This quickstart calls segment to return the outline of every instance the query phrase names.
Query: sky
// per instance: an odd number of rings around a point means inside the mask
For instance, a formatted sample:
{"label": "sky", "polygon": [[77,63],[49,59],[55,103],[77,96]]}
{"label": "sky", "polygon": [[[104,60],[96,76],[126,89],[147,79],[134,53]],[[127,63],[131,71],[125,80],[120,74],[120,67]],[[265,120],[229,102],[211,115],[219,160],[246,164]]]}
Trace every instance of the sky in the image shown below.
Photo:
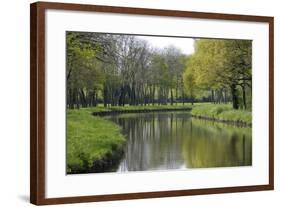
{"label": "sky", "polygon": [[162,49],[171,45],[172,45],[181,50],[182,52],[183,53],[187,55],[192,54],[194,51],[194,39],[190,38],[186,38],[170,37],[143,36],[138,36],[139,39],[143,39],[147,41],[152,47],[157,48],[162,48]]}

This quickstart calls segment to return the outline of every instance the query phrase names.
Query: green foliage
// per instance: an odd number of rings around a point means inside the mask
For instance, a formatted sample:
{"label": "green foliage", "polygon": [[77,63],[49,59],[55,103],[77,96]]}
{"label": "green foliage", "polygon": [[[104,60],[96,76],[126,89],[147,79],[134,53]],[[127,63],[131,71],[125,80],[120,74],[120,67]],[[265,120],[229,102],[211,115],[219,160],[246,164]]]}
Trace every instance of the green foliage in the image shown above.
{"label": "green foliage", "polygon": [[[204,39],[200,39],[195,41],[195,52],[189,59],[184,75],[184,84],[189,96],[194,97],[194,92],[196,88],[197,98],[207,95],[199,92],[203,90],[208,91],[212,91],[212,102],[221,102],[223,96],[218,94],[215,98],[213,93],[220,94],[224,93],[225,99],[227,99],[227,93],[231,94],[231,100],[234,102],[233,107],[250,108],[252,103],[247,104],[251,99],[251,58],[252,42],[248,40],[226,40]],[[242,96],[240,91],[243,91],[245,95]]]}
{"label": "green foliage", "polygon": [[221,120],[226,121],[233,121],[235,122],[240,121],[249,124],[253,123],[252,122],[252,115],[251,111],[243,110],[236,110],[232,109],[232,106],[228,104],[205,104],[203,105],[198,105],[193,108],[191,112],[192,115],[204,117]]}
{"label": "green foliage", "polygon": [[185,55],[177,48],[170,46],[162,50],[156,50],[152,49],[145,40],[131,35],[121,35],[103,34],[83,32],[67,32],[66,36],[67,56],[67,107],[72,108],[89,107],[94,106],[102,101],[105,107],[109,105],[122,105],[126,104],[135,105],[151,103],[167,104],[169,102],[173,103],[179,100],[184,103],[183,95],[184,93],[182,75],[185,65]]}
{"label": "green foliage", "polygon": [[219,120],[225,120],[240,121],[244,122],[248,124],[251,124],[252,122],[252,113],[250,111],[238,110],[233,110],[233,109],[231,110],[223,111],[219,114],[218,115]]}
{"label": "green foliage", "polygon": [[98,161],[111,154],[116,150],[120,150],[125,142],[125,137],[121,133],[121,128],[117,125],[110,121],[99,117],[92,116],[91,113],[92,111],[88,109],[82,109],[78,110],[67,110],[67,170],[68,172],[81,170],[91,168],[94,162]]}
{"label": "green foliage", "polygon": [[[102,71],[102,66],[101,62],[96,59],[99,53],[101,53],[101,48],[99,44],[94,44],[90,42],[86,41],[85,37],[73,32],[67,32],[66,36],[67,56],[66,70],[67,82],[67,102],[78,102],[78,94],[83,94],[80,99],[86,96],[85,93],[92,94],[96,92],[97,90],[102,89],[102,84],[104,83],[105,75]],[[69,107],[73,109],[73,106]]]}
{"label": "green foliage", "polygon": [[193,101],[195,97],[197,92],[198,92],[198,87],[196,83],[196,79],[194,69],[190,68],[186,69],[183,75],[183,79],[185,91],[188,96],[192,98]]}
{"label": "green foliage", "polygon": [[164,57],[160,54],[154,54],[152,58],[152,60],[151,69],[154,71],[156,80],[158,85],[161,87],[169,86],[168,85],[169,81],[170,83],[170,78],[168,68],[168,66],[166,62]]}

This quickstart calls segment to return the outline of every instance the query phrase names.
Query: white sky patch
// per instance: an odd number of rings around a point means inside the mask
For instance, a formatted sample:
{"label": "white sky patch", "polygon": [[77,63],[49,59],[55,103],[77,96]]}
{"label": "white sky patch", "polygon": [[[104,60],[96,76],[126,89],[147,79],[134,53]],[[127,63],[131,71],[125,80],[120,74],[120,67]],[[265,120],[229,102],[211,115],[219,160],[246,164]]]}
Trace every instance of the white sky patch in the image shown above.
{"label": "white sky patch", "polygon": [[184,38],[174,37],[168,37],[150,36],[137,36],[137,38],[146,40],[153,48],[165,49],[164,48],[169,46],[172,45],[177,48],[181,50],[183,54],[189,55],[193,53],[194,53],[194,39],[192,38],[188,38],[182,37]]}

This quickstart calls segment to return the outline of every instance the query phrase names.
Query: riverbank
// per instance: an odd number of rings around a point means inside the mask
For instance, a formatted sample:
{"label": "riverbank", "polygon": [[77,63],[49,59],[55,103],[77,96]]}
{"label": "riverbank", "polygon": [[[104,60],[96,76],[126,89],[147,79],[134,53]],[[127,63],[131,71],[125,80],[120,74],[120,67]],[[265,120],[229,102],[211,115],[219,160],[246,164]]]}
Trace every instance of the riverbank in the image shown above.
{"label": "riverbank", "polygon": [[95,115],[100,116],[117,114],[122,113],[139,113],[156,112],[175,111],[191,111],[192,109],[192,105],[188,104],[184,105],[158,105],[138,106],[115,106],[106,108],[102,107],[96,107],[95,110],[93,110],[92,114]]}
{"label": "riverbank", "polygon": [[191,111],[191,115],[195,118],[204,119],[206,120],[219,122],[227,124],[235,125],[241,127],[251,127],[252,123],[252,118],[251,111],[243,110],[234,110],[230,104],[223,104],[201,103],[195,103],[194,105],[188,104],[184,105],[159,105],[161,106],[156,105],[152,106],[153,105],[145,106],[116,106],[104,108],[105,107],[97,107],[93,108],[92,115],[100,116],[111,115],[122,113],[140,113],[168,111]]}
{"label": "riverbank", "polygon": [[127,139],[121,134],[121,128],[116,124],[108,120],[106,120],[100,117],[93,116],[91,115],[92,109],[80,109],[78,110],[67,110],[67,173],[77,173],[100,172],[108,170],[109,168],[113,168],[122,156],[123,152],[123,147]]}
{"label": "riverbank", "polygon": [[251,127],[252,122],[251,113],[250,111],[240,110],[233,110],[230,104],[225,104],[197,103],[193,105],[189,104],[184,105],[166,105],[160,106],[156,105],[144,106],[126,106],[122,107],[118,106],[103,108],[105,107],[100,106],[92,108],[86,108],[70,110],[67,110],[67,173],[78,173],[101,172],[109,171],[117,166],[123,154],[123,149],[127,139],[122,135],[120,126],[104,118],[101,116],[122,113],[138,113],[166,111],[191,111],[191,115],[196,118],[225,123],[243,127]]}
{"label": "riverbank", "polygon": [[236,125],[242,127],[251,127],[252,125],[252,115],[251,111],[243,110],[234,110],[231,105],[227,104],[201,104],[203,105],[198,105],[192,108],[191,115],[196,118],[208,120],[213,121],[221,122],[223,123]]}
{"label": "riverbank", "polygon": [[186,104],[186,106],[178,105],[164,105],[130,106],[114,106],[105,108],[101,106],[90,108],[84,108],[71,110],[67,110],[67,173],[71,174],[78,173],[101,172],[109,171],[117,166],[123,154],[123,149],[127,139],[122,135],[120,126],[112,122],[101,117],[105,115],[121,113],[141,113],[157,111],[164,111],[191,110],[191,105]]}

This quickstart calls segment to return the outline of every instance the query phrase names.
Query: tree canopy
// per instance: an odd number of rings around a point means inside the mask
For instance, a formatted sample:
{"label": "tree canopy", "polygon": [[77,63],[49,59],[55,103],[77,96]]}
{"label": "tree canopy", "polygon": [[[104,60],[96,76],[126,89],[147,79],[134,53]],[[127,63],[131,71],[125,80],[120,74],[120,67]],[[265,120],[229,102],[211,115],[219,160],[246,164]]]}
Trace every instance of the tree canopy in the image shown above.
{"label": "tree canopy", "polygon": [[99,103],[103,103],[105,107],[109,105],[113,106],[117,105],[121,106],[127,104],[133,105],[160,104],[174,103],[175,100],[183,100],[183,88],[182,73],[185,68],[185,57],[180,50],[172,46],[168,47],[163,50],[158,50],[150,47],[147,42],[134,36],[128,35],[115,35],[105,34],[87,33],[67,32],[67,39],[67,102],[69,108],[75,108],[91,106],[95,106]]}
{"label": "tree canopy", "polygon": [[81,32],[66,32],[66,49],[67,53],[66,62],[67,97],[67,107],[71,108],[90,107],[102,103],[104,107],[111,106],[137,105],[158,104],[160,105],[190,102],[208,102],[221,103],[232,102],[234,109],[242,108],[246,109],[251,107],[251,89],[252,85],[251,74],[252,41],[246,40],[195,39],[194,45],[195,49],[194,53],[191,55],[182,54],[181,50],[172,45],[163,49],[154,48],[145,40],[132,35],[103,34],[99,33]]}
{"label": "tree canopy", "polygon": [[[252,84],[251,71],[252,66],[251,61],[252,42],[247,40],[229,40],[201,39],[195,41],[195,52],[189,59],[184,75],[183,74],[185,86],[190,96],[194,96],[195,92],[198,95],[206,96],[210,97],[212,102],[223,102],[231,100],[234,109],[251,107],[251,88]],[[199,93],[203,91],[206,93]]]}

